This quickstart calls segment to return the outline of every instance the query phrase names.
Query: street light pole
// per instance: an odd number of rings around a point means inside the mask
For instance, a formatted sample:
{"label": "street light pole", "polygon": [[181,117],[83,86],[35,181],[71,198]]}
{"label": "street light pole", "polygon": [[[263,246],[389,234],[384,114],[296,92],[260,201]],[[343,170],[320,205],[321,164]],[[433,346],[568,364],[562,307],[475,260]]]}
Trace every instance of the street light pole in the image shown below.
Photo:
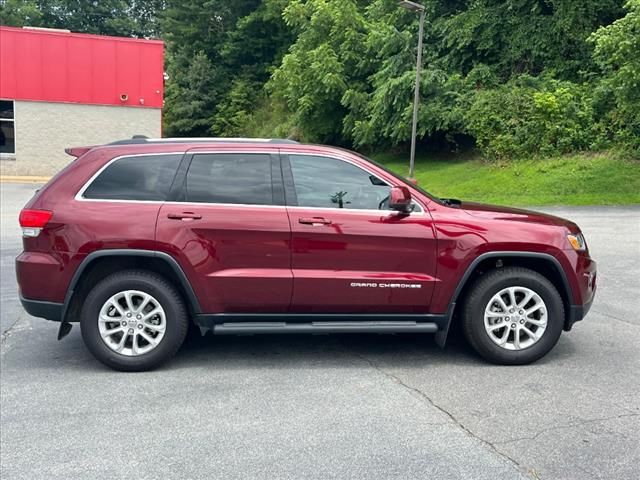
{"label": "street light pole", "polygon": [[419,23],[418,46],[416,68],[416,75],[413,112],[412,125],[411,151],[410,154],[409,178],[414,180],[414,173],[415,155],[417,136],[417,128],[418,112],[420,100],[420,80],[422,65],[422,51],[425,11],[424,6],[408,0],[403,0],[398,3],[400,7],[419,13]]}

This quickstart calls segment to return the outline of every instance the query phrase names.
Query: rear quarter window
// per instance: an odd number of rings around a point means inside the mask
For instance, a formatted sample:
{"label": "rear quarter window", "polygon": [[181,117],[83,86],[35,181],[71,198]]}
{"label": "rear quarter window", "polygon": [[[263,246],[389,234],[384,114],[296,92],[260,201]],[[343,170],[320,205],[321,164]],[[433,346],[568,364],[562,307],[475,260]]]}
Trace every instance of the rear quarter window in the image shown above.
{"label": "rear quarter window", "polygon": [[88,186],[82,193],[83,198],[91,199],[114,200],[159,201],[165,201],[168,197],[182,154],[167,154],[165,155],[141,155],[118,158],[107,165]]}

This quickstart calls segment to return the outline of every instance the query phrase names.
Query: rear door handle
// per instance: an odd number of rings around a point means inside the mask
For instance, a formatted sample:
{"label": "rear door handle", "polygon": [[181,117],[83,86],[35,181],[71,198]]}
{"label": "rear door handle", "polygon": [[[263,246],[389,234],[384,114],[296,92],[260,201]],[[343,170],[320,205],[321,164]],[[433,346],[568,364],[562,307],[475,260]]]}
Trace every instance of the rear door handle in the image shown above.
{"label": "rear door handle", "polygon": [[169,213],[167,214],[167,218],[171,219],[184,220],[190,220],[201,219],[202,215],[192,212],[182,212],[178,213]]}
{"label": "rear door handle", "polygon": [[332,223],[331,220],[326,219],[322,217],[301,217],[303,218],[299,218],[299,223],[303,224],[316,225],[328,225]]}

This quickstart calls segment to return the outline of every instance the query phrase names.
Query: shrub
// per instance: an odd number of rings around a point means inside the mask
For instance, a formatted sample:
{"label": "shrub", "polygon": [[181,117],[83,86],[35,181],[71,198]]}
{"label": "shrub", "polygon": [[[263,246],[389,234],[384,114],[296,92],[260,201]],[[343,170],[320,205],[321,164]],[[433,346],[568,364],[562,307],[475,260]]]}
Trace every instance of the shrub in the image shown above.
{"label": "shrub", "polygon": [[594,120],[592,98],[587,87],[568,82],[540,79],[524,76],[517,80],[496,88],[478,91],[475,95],[466,117],[466,124],[470,134],[474,136],[478,145],[486,155],[493,158],[524,157],[535,155],[552,155],[600,147],[603,141]]}
{"label": "shrub", "polygon": [[602,104],[610,108],[605,113],[615,142],[635,151],[636,156],[640,156],[640,0],[630,0],[624,5],[628,12],[626,16],[605,27],[600,28],[590,36],[590,41],[595,44],[594,57],[603,74],[600,80],[598,87]]}

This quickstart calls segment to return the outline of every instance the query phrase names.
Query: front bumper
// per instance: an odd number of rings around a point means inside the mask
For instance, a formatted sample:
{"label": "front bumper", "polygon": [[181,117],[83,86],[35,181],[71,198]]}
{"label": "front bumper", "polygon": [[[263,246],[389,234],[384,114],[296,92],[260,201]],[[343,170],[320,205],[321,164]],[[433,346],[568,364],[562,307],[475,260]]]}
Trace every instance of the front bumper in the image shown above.
{"label": "front bumper", "polygon": [[590,309],[592,305],[593,301],[593,295],[590,301],[583,305],[570,305],[568,315],[565,321],[564,331],[570,331],[575,323],[582,320],[586,316]]}
{"label": "front bumper", "polygon": [[59,322],[62,320],[63,305],[64,304],[38,300],[31,300],[20,296],[20,300],[23,307],[31,316]]}
{"label": "front bumper", "polygon": [[589,311],[595,297],[597,286],[597,263],[590,257],[588,252],[578,252],[571,250],[567,250],[565,258],[569,260],[569,265],[565,266],[565,270],[570,276],[570,286],[572,291],[569,297],[571,303],[565,307],[567,307],[564,329],[566,331],[570,331],[575,323],[583,319]]}

